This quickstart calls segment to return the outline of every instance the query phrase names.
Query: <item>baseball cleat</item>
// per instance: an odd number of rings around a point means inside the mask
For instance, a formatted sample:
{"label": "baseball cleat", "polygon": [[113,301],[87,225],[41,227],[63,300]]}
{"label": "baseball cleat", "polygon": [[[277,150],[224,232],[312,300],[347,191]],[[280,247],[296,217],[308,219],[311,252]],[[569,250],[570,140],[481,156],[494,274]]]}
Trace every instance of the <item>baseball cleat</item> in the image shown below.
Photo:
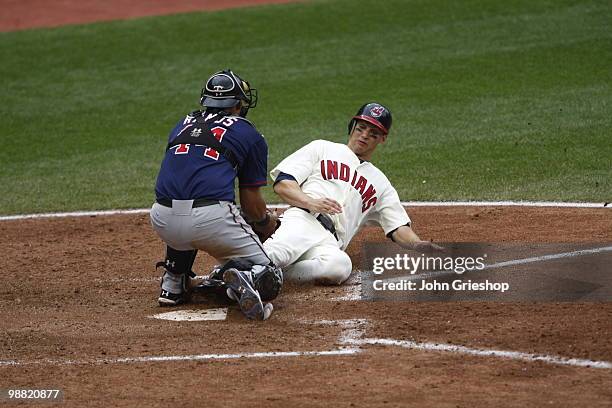
{"label": "baseball cleat", "polygon": [[176,306],[185,302],[184,294],[174,294],[162,289],[159,297],[158,302],[160,306]]}
{"label": "baseball cleat", "polygon": [[[191,274],[187,275],[178,275],[172,274],[166,271],[162,277],[161,284],[161,291],[158,300],[159,306],[176,306],[180,304],[185,303],[189,300],[188,290],[191,282]],[[179,293],[171,292],[172,288]],[[164,289],[165,286],[168,289]]]}
{"label": "baseball cleat", "polygon": [[242,312],[247,318],[257,320],[265,320],[266,314],[264,307],[259,294],[253,287],[253,286],[250,274],[231,268],[224,272],[223,279],[229,289],[233,291],[233,295],[238,296],[238,303]]}

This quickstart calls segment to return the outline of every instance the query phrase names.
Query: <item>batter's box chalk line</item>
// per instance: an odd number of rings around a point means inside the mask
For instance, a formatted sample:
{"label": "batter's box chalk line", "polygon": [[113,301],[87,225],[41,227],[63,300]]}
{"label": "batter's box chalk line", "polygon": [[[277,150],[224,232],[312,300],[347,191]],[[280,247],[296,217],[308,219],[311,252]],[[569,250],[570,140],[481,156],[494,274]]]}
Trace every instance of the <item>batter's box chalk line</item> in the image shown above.
{"label": "batter's box chalk line", "polygon": [[360,270],[354,270],[349,278],[341,287],[345,291],[344,295],[332,298],[331,301],[356,301],[361,300],[362,296],[362,278]]}
{"label": "batter's box chalk line", "polygon": [[551,355],[535,354],[513,351],[474,348],[458,345],[440,343],[378,338],[364,338],[365,331],[368,323],[367,319],[349,319],[345,320],[322,320],[311,322],[303,320],[297,322],[309,324],[339,326],[341,330],[337,341],[339,347],[331,350],[315,351],[260,352],[248,353],[151,356],[123,357],[98,359],[71,360],[67,359],[47,359],[27,361],[9,360],[0,360],[0,366],[53,365],[110,364],[150,363],[159,362],[201,361],[219,360],[271,358],[304,357],[315,356],[351,356],[369,352],[361,346],[375,346],[398,347],[415,350],[450,353],[473,356],[505,359],[529,362],[542,362],[547,364],[601,369],[612,369],[612,362],[572,358]]}
{"label": "batter's box chalk line", "polygon": [[367,319],[351,319],[349,320],[324,320],[316,321],[317,324],[334,325],[340,325],[342,329],[339,339],[340,344],[355,346],[371,345],[394,346],[410,349],[429,351],[445,352],[461,354],[484,357],[489,357],[511,359],[529,362],[539,361],[551,364],[595,368],[612,369],[612,363],[605,361],[597,361],[584,359],[568,358],[559,356],[540,354],[533,354],[521,352],[489,349],[482,349],[450,344],[427,342],[418,342],[406,340],[385,339],[379,338],[363,338],[366,327],[368,322]]}
{"label": "batter's box chalk line", "polygon": [[534,362],[539,361],[550,364],[605,369],[612,369],[612,362],[572,358],[550,355],[538,354],[534,354],[512,351],[470,348],[464,346],[448,344],[389,339],[380,339],[372,338],[370,339],[357,339],[349,340],[349,344],[356,345],[371,345],[394,346],[410,349],[429,351],[447,352],[461,354],[484,357],[492,357],[517,360],[529,362]]}

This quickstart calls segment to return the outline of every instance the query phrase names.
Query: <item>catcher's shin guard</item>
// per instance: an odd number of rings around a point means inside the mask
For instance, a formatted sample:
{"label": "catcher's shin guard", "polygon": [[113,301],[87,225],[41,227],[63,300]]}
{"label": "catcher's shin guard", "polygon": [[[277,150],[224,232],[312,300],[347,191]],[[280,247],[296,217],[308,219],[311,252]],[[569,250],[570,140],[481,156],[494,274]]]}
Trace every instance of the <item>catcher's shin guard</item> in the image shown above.
{"label": "catcher's shin guard", "polygon": [[176,250],[167,245],[166,257],[164,261],[161,261],[156,264],[156,268],[164,267],[166,271],[178,275],[186,274],[194,278],[195,274],[192,270],[193,265],[197,254],[197,250],[183,251]]}
{"label": "catcher's shin guard", "polygon": [[175,306],[188,301],[189,279],[195,277],[195,273],[191,270],[194,261],[197,254],[197,250],[189,251],[178,251],[168,246],[165,260],[157,263],[155,268],[163,267],[165,271],[162,277],[161,284],[161,292],[158,301],[161,306]]}

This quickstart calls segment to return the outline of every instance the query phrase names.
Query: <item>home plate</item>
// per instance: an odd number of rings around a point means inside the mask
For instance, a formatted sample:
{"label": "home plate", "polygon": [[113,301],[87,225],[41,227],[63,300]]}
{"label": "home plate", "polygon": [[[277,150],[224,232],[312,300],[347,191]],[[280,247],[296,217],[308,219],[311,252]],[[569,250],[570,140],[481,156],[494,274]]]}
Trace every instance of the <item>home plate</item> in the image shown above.
{"label": "home plate", "polygon": [[181,310],[157,314],[149,317],[162,320],[181,321],[195,321],[218,320],[225,320],[227,315],[227,308],[212,308],[214,309],[192,310]]}

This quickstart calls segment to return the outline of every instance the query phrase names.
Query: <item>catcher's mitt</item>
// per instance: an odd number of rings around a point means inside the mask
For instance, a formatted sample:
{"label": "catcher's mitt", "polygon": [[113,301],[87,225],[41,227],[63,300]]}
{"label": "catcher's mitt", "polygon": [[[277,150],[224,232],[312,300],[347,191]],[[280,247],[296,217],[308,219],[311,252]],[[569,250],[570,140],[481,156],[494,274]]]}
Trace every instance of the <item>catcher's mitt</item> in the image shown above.
{"label": "catcher's mitt", "polygon": [[266,209],[266,216],[261,220],[257,221],[251,220],[244,212],[242,215],[246,222],[251,226],[253,230],[257,235],[262,243],[266,241],[276,230],[280,225],[280,221],[278,216],[276,213]]}

